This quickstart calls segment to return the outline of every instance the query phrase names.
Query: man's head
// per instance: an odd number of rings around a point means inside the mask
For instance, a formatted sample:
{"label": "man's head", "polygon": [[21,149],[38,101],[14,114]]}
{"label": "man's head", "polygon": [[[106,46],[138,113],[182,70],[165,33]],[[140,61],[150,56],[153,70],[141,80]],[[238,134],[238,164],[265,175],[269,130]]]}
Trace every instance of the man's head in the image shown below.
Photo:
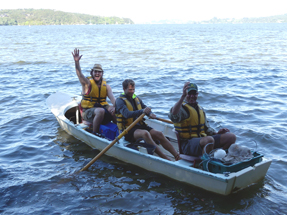
{"label": "man's head", "polygon": [[134,81],[130,79],[125,79],[127,80],[124,80],[122,84],[125,95],[130,96],[128,97],[132,97],[135,91],[135,83]]}
{"label": "man's head", "polygon": [[188,88],[187,89],[187,94],[186,98],[187,102],[193,104],[194,102],[195,104],[198,97],[198,88],[196,84],[194,83],[190,83]]}
{"label": "man's head", "polygon": [[91,75],[95,81],[96,82],[97,82],[101,81],[103,76],[103,72],[104,72],[101,65],[99,64],[95,64],[91,71],[90,72]]}

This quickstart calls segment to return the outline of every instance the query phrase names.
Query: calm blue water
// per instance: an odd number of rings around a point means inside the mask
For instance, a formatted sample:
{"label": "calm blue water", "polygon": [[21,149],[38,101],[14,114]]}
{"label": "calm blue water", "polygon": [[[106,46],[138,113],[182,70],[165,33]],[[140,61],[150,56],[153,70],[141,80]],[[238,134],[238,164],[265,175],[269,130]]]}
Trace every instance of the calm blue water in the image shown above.
{"label": "calm blue water", "polygon": [[[243,24],[241,25],[140,25],[104,26],[22,26],[0,27],[0,162],[0,213],[5,214],[201,214],[286,214],[287,204],[287,149],[286,145],[287,119],[287,24]],[[92,166],[88,171],[77,175],[73,174],[98,153],[63,131],[52,114],[46,106],[45,101],[48,96],[57,91],[67,92],[73,95],[80,95],[81,87],[75,72],[72,54],[73,49],[78,47],[83,55],[81,62],[82,69],[86,75],[94,63],[101,63],[105,71],[104,75],[117,97],[122,90],[121,83],[125,78],[133,78],[136,83],[136,92],[153,110],[159,117],[166,118],[170,107],[179,99],[185,80],[197,83],[200,91],[199,102],[205,109],[213,127],[217,129],[227,127],[237,135],[237,143],[257,150],[273,161],[265,179],[247,189],[227,197],[216,195],[191,186],[178,183],[160,175],[146,171],[106,156]]]}

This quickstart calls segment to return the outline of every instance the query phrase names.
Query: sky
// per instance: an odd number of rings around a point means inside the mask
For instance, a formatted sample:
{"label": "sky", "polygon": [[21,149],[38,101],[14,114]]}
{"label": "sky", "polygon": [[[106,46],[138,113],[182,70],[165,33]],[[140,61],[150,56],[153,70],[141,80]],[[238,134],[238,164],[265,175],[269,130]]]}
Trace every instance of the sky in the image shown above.
{"label": "sky", "polygon": [[0,5],[0,9],[22,9],[26,8],[41,9],[52,9],[67,12],[81,13],[100,16],[113,16],[130,18],[137,24],[139,24],[154,21],[176,19],[184,21],[199,21],[211,19],[215,17],[220,18],[231,18],[260,17],[287,14],[287,0],[203,0],[130,0],[82,0],[78,1],[56,0],[46,0],[42,1],[28,0],[3,0]]}

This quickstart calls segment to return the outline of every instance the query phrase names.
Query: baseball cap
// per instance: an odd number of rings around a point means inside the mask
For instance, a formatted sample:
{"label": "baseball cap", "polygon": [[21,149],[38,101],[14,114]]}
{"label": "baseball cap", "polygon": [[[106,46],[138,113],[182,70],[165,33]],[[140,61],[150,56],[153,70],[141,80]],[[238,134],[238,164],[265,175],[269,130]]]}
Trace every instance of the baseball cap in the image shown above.
{"label": "baseball cap", "polygon": [[187,92],[189,92],[193,90],[196,90],[194,91],[198,92],[198,88],[196,84],[194,83],[190,83],[189,85],[189,89],[188,87]]}

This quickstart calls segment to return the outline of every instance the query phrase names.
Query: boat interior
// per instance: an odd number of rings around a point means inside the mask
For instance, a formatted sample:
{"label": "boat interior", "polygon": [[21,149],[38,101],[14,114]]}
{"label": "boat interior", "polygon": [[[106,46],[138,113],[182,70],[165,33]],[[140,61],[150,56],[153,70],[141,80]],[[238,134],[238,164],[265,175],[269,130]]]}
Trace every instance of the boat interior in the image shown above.
{"label": "boat interior", "polygon": [[[182,152],[180,149],[180,143],[178,140],[178,134],[174,131],[176,135],[174,136],[177,138],[173,138],[169,136],[171,135],[167,136],[163,131],[164,134],[173,146],[178,153],[179,151],[180,157],[180,158],[189,162],[190,162],[190,166],[196,167],[201,162],[201,158],[182,154]],[[66,110],[65,115],[65,117],[75,124],[83,124],[83,129],[88,129],[87,128],[91,129],[91,123],[87,122],[82,120],[81,111],[79,107],[80,106],[75,106]],[[158,146],[164,154],[170,158],[171,160],[175,161],[175,159],[173,155],[168,151],[162,147],[163,146],[159,144]],[[154,155],[154,156],[158,156],[155,152]],[[128,142],[125,144],[127,145],[130,143]],[[88,132],[87,130],[85,131]]]}
{"label": "boat interior", "polygon": [[[253,152],[253,158],[249,160],[244,160],[244,162],[235,163],[234,165],[228,164],[224,164],[220,161],[213,160],[209,155],[205,154],[203,156],[197,157],[182,154],[182,152],[180,149],[179,135],[175,131],[172,125],[158,120],[150,119],[146,119],[146,123],[151,127],[159,131],[161,131],[170,142],[175,149],[180,155],[180,164],[186,166],[198,168],[204,170],[211,172],[217,173],[232,172],[238,171],[249,166],[253,166],[257,163],[261,162],[263,155]],[[91,124],[88,124],[82,120],[81,113],[79,109],[78,105],[73,105],[66,108],[65,113],[65,117],[74,124],[87,132],[90,132]],[[123,139],[119,143],[123,146],[132,148],[143,153],[148,153],[148,147],[130,147],[131,143]],[[174,156],[170,152],[163,148],[161,144],[157,145],[160,149],[170,160],[175,161]],[[96,133],[97,138],[104,138],[112,141],[105,136],[97,135]],[[115,131],[117,127],[113,124]],[[155,152],[153,155],[159,157]],[[142,148],[146,148],[142,151],[141,151]]]}

